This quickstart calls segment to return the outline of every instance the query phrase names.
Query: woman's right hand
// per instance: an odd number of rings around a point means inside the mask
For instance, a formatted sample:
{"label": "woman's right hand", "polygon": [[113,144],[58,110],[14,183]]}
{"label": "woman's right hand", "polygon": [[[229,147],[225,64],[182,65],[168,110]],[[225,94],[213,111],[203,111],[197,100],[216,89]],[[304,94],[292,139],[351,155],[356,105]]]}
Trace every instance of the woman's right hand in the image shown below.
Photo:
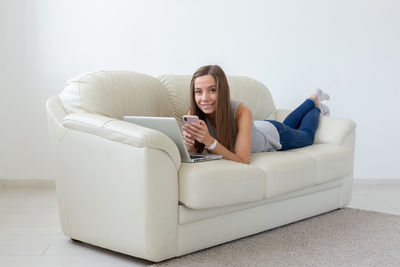
{"label": "woman's right hand", "polygon": [[183,129],[182,134],[185,144],[189,152],[190,151],[194,151],[194,145],[195,141],[194,137],[189,134],[186,130],[185,125],[181,128]]}

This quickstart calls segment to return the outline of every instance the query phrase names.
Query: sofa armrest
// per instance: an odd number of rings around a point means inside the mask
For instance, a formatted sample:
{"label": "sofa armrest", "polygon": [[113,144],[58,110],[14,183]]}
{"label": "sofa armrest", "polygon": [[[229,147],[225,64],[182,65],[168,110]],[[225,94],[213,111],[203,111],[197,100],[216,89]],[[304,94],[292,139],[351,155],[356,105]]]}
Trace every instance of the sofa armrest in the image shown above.
{"label": "sofa armrest", "polygon": [[54,160],[56,164],[55,177],[61,224],[64,234],[74,239],[137,257],[158,261],[177,256],[177,227],[179,191],[177,169],[180,165],[180,156],[175,143],[162,133],[130,123],[95,114],[69,114],[57,122],[49,115]]}
{"label": "sofa armrest", "polygon": [[[356,124],[354,121],[348,119],[332,117],[321,116],[320,119],[318,128],[315,137],[314,143],[319,144],[336,144],[346,146],[352,148],[354,145],[355,132]],[[275,113],[275,120],[282,122],[289,114],[292,111],[283,109],[277,109]]]}
{"label": "sofa armrest", "polygon": [[334,117],[327,117],[321,116],[319,124],[315,137],[315,143],[320,144],[336,144],[346,146],[350,148],[354,147],[355,132],[356,124],[355,122],[349,119],[340,118]]}
{"label": "sofa armrest", "polygon": [[180,168],[181,162],[179,151],[175,143],[166,135],[158,131],[144,127],[128,122],[115,119],[97,114],[89,113],[74,113],[66,116],[61,122],[62,126],[70,129],[84,132],[99,136],[117,142],[126,144],[137,147],[145,147],[157,149],[164,151],[170,158],[173,162],[177,170]]}

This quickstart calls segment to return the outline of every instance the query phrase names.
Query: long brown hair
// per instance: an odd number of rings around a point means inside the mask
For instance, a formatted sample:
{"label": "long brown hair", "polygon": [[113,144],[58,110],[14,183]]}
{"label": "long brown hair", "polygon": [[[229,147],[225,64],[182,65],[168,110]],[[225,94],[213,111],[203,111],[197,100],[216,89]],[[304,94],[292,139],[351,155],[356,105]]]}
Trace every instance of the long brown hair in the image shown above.
{"label": "long brown hair", "polygon": [[[190,98],[191,96],[190,110],[192,115],[197,115],[200,119],[205,121],[207,116],[197,105],[195,99],[195,79],[201,76],[208,75],[213,76],[216,82],[217,92],[217,100],[215,114],[216,138],[218,142],[231,151],[234,152],[234,120],[230,100],[230,90],[226,76],[223,70],[217,65],[205,65],[207,66],[200,67],[192,76],[190,87]],[[205,145],[196,141],[195,146],[197,152],[202,152]]]}

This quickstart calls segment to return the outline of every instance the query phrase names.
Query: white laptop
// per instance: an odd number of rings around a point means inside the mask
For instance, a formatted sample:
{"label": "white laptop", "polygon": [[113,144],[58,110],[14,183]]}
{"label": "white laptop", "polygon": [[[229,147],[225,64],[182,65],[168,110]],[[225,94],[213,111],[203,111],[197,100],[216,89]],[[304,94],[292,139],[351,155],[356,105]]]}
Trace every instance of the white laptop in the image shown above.
{"label": "white laptop", "polygon": [[153,129],[162,132],[174,141],[177,146],[181,156],[182,162],[197,162],[210,160],[214,160],[222,158],[222,155],[210,154],[203,154],[188,152],[186,147],[180,130],[177,122],[175,118],[169,117],[157,117],[135,116],[123,116],[125,121],[131,122],[144,127]]}

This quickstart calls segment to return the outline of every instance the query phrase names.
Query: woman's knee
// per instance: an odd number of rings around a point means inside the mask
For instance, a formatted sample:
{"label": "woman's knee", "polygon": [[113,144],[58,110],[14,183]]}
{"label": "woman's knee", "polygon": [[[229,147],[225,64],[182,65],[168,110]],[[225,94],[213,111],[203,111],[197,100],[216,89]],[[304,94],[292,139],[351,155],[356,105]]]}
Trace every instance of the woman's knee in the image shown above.
{"label": "woman's knee", "polygon": [[309,140],[309,144],[307,145],[312,145],[314,142],[315,138],[315,134],[311,134],[313,135],[310,135]]}
{"label": "woman's knee", "polygon": [[306,133],[306,136],[304,144],[306,146],[312,145],[314,143],[315,135],[312,131],[306,131],[307,135]]}

